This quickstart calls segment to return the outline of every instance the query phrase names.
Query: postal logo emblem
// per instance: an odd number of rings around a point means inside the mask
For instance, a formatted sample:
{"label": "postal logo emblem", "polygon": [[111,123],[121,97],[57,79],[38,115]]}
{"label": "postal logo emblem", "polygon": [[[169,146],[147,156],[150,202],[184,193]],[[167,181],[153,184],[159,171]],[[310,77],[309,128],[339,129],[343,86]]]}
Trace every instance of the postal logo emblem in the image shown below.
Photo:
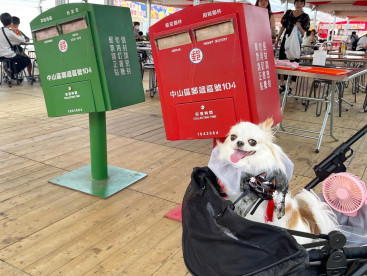
{"label": "postal logo emblem", "polygon": [[193,48],[190,52],[189,55],[190,61],[195,64],[197,64],[201,62],[203,58],[203,51],[202,53],[201,49],[197,48]]}
{"label": "postal logo emblem", "polygon": [[64,40],[60,40],[58,44],[59,50],[62,52],[66,52],[68,48],[68,45],[66,41]]}

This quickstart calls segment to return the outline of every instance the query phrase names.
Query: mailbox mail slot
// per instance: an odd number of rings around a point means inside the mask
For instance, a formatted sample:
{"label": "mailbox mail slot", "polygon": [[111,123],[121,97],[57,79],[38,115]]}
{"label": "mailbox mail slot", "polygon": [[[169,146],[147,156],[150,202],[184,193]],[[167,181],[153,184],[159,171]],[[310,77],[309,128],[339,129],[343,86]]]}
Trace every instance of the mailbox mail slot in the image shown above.
{"label": "mailbox mail slot", "polygon": [[[131,25],[131,14],[128,8],[117,7],[84,3],[61,5],[46,11],[38,16],[31,22],[31,26],[40,74],[48,115],[51,117],[67,115],[77,113],[102,112],[119,108],[145,101],[134,35]],[[71,86],[71,91],[67,90]]]}
{"label": "mailbox mail slot", "polygon": [[[226,136],[231,126],[240,121],[249,121],[258,123],[269,117],[273,118],[275,124],[281,122],[281,113],[268,15],[266,10],[258,7],[236,3],[213,3],[190,7],[169,16],[154,24],[149,30],[158,83],[163,116],[167,139],[172,140],[186,139],[217,138]],[[201,116],[201,106],[209,107],[214,116],[205,115]]]}

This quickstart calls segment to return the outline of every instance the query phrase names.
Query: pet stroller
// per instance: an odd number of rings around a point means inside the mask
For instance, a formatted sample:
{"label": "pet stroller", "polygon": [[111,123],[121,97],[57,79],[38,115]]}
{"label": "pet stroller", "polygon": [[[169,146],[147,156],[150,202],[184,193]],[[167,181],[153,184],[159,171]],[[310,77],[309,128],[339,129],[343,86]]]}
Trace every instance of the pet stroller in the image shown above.
{"label": "pet stroller", "polygon": [[[270,275],[275,276],[290,275],[316,275],[349,275],[353,276],[367,275],[367,247],[345,248],[346,238],[341,232],[334,231],[326,235],[317,235],[284,229],[279,227],[250,221],[236,214],[232,202],[222,197],[223,193],[215,175],[207,166],[202,168],[194,168],[189,185],[184,196],[182,207],[182,220],[183,232],[182,241],[183,255],[186,267],[192,275],[204,276],[255,275]],[[327,158],[314,168],[317,176],[306,188],[310,189],[333,172],[340,172],[343,168],[341,164],[348,158],[347,153],[351,151],[350,146],[352,144],[367,132],[367,125],[362,130],[340,146]],[[291,234],[305,237],[323,239],[320,241],[304,245],[299,245]],[[306,248],[316,247],[324,245],[323,249],[312,249],[307,252]]]}

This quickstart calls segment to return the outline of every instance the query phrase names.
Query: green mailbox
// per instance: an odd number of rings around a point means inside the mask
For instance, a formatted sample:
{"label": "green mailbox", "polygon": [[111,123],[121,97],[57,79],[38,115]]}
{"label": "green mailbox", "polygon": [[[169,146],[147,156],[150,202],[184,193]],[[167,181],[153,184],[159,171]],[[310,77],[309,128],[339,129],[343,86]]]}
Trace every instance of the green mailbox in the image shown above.
{"label": "green mailbox", "polygon": [[48,116],[53,117],[84,113],[89,113],[91,164],[49,181],[50,182],[96,195],[102,197],[107,197],[146,176],[146,174],[107,165],[106,119],[105,111],[111,110],[139,103],[145,100],[130,11],[126,8],[84,3],[64,4],[48,10],[38,16],[30,23]]}
{"label": "green mailbox", "polygon": [[61,5],[46,11],[34,19],[31,23],[33,38],[48,115],[52,117],[80,113],[98,112],[112,110],[144,101],[144,96],[137,53],[130,12],[127,8],[81,3]]}

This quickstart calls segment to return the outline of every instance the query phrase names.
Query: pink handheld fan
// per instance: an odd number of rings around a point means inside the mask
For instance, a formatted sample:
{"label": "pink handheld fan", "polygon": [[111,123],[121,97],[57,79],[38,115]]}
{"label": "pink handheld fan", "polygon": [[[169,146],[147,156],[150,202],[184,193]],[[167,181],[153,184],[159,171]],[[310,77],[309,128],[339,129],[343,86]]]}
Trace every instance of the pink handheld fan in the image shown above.
{"label": "pink handheld fan", "polygon": [[364,205],[367,204],[367,192],[365,183],[361,180],[352,174],[345,172],[334,174],[324,180],[323,185],[323,195],[327,203],[335,210],[344,214],[345,215],[353,217],[357,215],[357,211]]}

